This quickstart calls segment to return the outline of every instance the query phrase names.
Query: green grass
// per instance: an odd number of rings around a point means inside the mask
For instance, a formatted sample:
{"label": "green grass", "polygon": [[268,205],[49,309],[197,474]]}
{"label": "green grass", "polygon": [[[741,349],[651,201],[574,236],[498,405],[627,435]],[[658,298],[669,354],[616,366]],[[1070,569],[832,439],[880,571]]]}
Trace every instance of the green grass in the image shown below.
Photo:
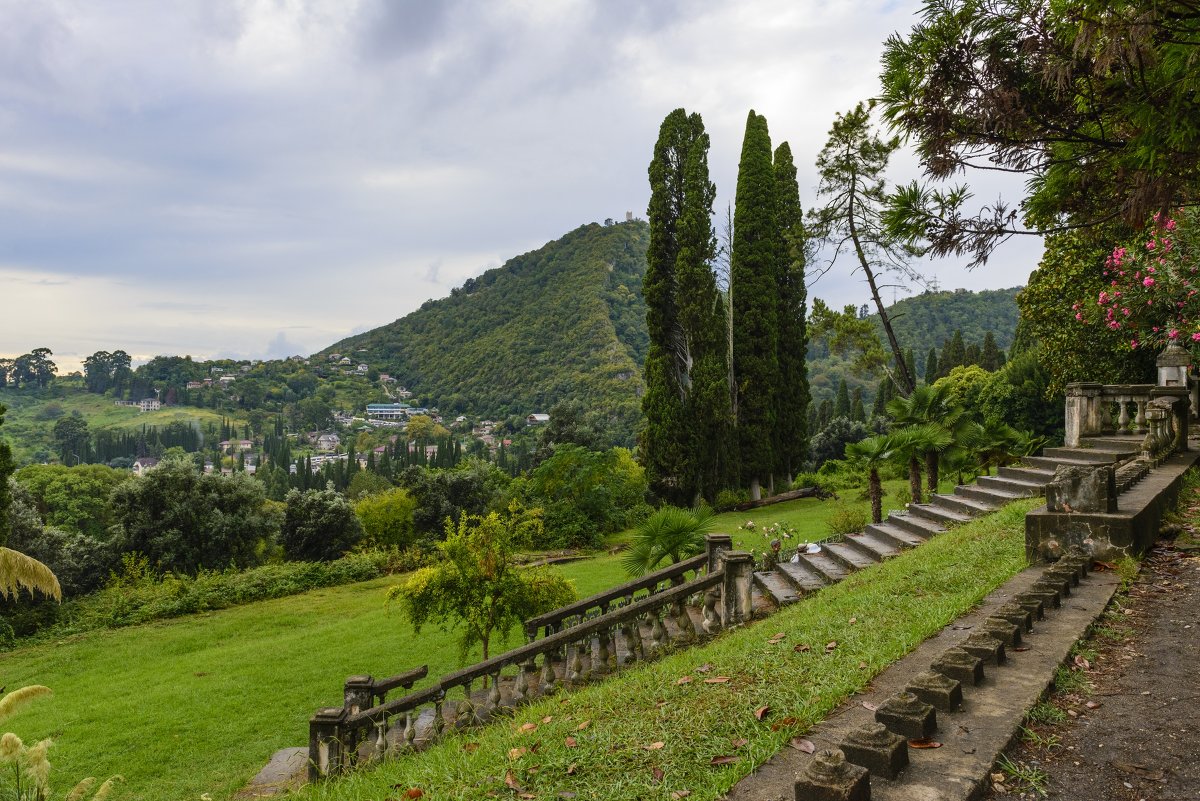
{"label": "green grass", "polygon": [[[542,700],[519,712],[516,720],[449,737],[421,755],[399,758],[341,780],[308,788],[301,797],[321,801],[351,801],[397,797],[408,788],[420,788],[428,798],[512,797],[505,775],[538,798],[552,798],[567,792],[580,799],[664,798],[684,789],[694,801],[717,798],[782,747],[789,738],[808,729],[889,664],[974,605],[1024,565],[1024,514],[1040,501],[1018,502],[994,515],[956,529],[894,559],[861,572],[763,622],[725,634],[706,647],[678,653],[565,697]],[[718,767],[711,763],[718,756],[735,756],[737,761]],[[728,682],[707,685],[702,678],[728,676]],[[531,751],[513,760],[509,750],[522,747]],[[754,711],[765,705],[771,710],[760,722]],[[520,724],[537,723],[535,732],[520,732]],[[777,631],[786,635],[780,643],[767,642]],[[679,685],[682,676],[693,676],[693,681]],[[826,643],[838,643],[828,654]]]}

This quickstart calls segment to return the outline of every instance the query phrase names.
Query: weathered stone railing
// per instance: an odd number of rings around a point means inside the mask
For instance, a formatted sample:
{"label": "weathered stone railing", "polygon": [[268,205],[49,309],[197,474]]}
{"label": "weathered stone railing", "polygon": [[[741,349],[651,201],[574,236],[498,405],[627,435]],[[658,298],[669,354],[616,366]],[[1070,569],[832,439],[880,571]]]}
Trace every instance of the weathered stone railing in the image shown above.
{"label": "weathered stone railing", "polygon": [[[686,645],[748,621],[752,615],[751,585],[753,562],[751,554],[730,550],[729,535],[708,535],[708,553],[662,571],[622,587],[643,584],[637,591],[615,594],[609,601],[625,600],[617,607],[606,601],[602,613],[551,632],[527,644],[440,678],[435,685],[386,701],[386,691],[403,685],[396,680],[424,673],[424,668],[377,682],[365,675],[347,680],[344,706],[320,709],[310,720],[309,780],[346,772],[364,756],[375,758],[417,750],[436,739],[449,727],[460,728],[480,724],[523,704],[598,679],[633,662],[653,659],[675,645]],[[549,625],[583,616],[578,610],[565,614],[556,609]],[[696,577],[661,590],[658,584],[691,573]],[[392,719],[403,716],[404,725],[398,737],[390,736]],[[700,625],[696,627],[688,606],[699,607]],[[476,681],[488,687],[483,697],[473,691]],[[638,599],[631,595],[651,588],[658,590]],[[447,702],[450,693],[461,694],[461,701]],[[548,627],[544,621],[532,630]]]}
{"label": "weathered stone railing", "polygon": [[[1065,431],[1065,447],[1080,447],[1084,438],[1114,435],[1150,434],[1154,420],[1162,419],[1152,411],[1152,404],[1169,407],[1171,413],[1170,428],[1175,435],[1177,450],[1187,450],[1186,437],[1190,414],[1190,399],[1187,388],[1174,386],[1167,387],[1148,384],[1128,385],[1106,385],[1080,382],[1068,384],[1066,388]],[[1157,432],[1154,439],[1158,439],[1161,432]]]}

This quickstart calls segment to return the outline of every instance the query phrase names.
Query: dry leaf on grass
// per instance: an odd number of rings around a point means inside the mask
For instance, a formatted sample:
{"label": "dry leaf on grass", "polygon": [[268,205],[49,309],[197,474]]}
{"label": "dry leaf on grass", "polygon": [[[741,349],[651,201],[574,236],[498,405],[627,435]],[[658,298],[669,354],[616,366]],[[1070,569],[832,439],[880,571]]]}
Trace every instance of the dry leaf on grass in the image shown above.
{"label": "dry leaf on grass", "polygon": [[730,680],[728,676],[719,676],[715,677],[704,679],[704,684],[719,684],[728,682]]}
{"label": "dry leaf on grass", "polygon": [[695,669],[695,672],[702,673],[706,673],[712,670],[711,664],[705,663]]}
{"label": "dry leaf on grass", "polygon": [[573,775],[576,773],[577,763],[571,763],[567,769],[566,772],[567,775]]}
{"label": "dry leaf on grass", "polygon": [[505,785],[514,790],[519,790],[523,789],[516,779],[512,770],[507,770],[504,781]]}
{"label": "dry leaf on grass", "polygon": [[529,733],[537,730],[537,724],[531,722],[527,722],[522,725],[518,728],[518,732],[523,733]]}
{"label": "dry leaf on grass", "polygon": [[732,747],[736,749],[741,747],[747,744],[748,740],[745,738],[732,738],[731,743]]}
{"label": "dry leaf on grass", "polygon": [[836,649],[837,645],[838,645],[837,641],[830,641],[825,645],[825,649],[826,653],[829,653]]}
{"label": "dry leaf on grass", "polygon": [[424,791],[419,788],[414,787],[407,790],[404,794],[403,798],[408,799],[418,799],[424,797]]}
{"label": "dry leaf on grass", "polygon": [[692,792],[688,790],[680,790],[678,791],[673,791],[671,794],[671,798],[675,801],[679,801],[679,799],[687,798]]}
{"label": "dry leaf on grass", "polygon": [[691,676],[684,676],[677,679],[676,684],[679,685],[683,685],[691,683],[693,680]]}
{"label": "dry leaf on grass", "polygon": [[541,721],[541,723],[545,724],[549,723],[553,720],[553,716],[545,716]]}
{"label": "dry leaf on grass", "polygon": [[582,731],[586,729],[590,726],[590,719],[582,722],[576,727],[577,731]]}
{"label": "dry leaf on grass", "polygon": [[508,758],[511,760],[515,760],[520,758],[528,752],[528,749],[524,747],[517,747],[509,750],[508,753]]}
{"label": "dry leaf on grass", "polygon": [[1088,701],[1084,704],[1089,710],[1093,710],[1098,708],[1102,705],[1100,702],[1092,701]]}
{"label": "dry leaf on grass", "polygon": [[642,747],[646,750],[659,750],[663,748],[665,744],[663,741],[657,741]]}
{"label": "dry leaf on grass", "polygon": [[711,758],[710,765],[717,766],[729,764],[739,761],[739,757],[728,755],[719,755]]}
{"label": "dry leaf on grass", "polygon": [[664,777],[664,772],[659,768],[655,767],[652,772],[654,783],[660,783]]}
{"label": "dry leaf on grass", "polygon": [[754,710],[754,715],[757,720],[762,721],[770,711],[769,705],[764,705]]}
{"label": "dry leaf on grass", "polygon": [[469,742],[463,744],[463,750],[469,753],[474,753],[478,749],[479,745],[477,742]]}
{"label": "dry leaf on grass", "polygon": [[801,643],[794,646],[793,651],[797,653],[805,653],[811,651],[811,647],[809,645]]}
{"label": "dry leaf on grass", "polygon": [[571,736],[567,736],[565,740],[565,746],[569,748],[573,748],[577,747],[577,739]]}

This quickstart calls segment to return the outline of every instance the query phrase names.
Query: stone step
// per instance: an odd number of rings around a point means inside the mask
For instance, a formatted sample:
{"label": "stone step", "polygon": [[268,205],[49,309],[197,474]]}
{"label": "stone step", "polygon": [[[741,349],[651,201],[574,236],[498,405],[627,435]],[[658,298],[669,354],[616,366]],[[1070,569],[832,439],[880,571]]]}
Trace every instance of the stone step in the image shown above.
{"label": "stone step", "polygon": [[1018,499],[1027,496],[1002,489],[977,484],[970,485],[960,485],[955,487],[954,495],[971,500],[976,500],[999,507]]}
{"label": "stone step", "polygon": [[1056,458],[1029,456],[1022,459],[1024,465],[1050,471],[1052,473],[1060,466],[1096,466],[1098,462],[1093,462],[1067,458]]}
{"label": "stone step", "polygon": [[998,468],[999,477],[1025,482],[1035,483],[1042,487],[1054,478],[1054,470],[1039,469],[1028,466],[1007,466]]}
{"label": "stone step", "polygon": [[785,562],[777,564],[776,571],[802,593],[816,592],[828,584],[824,577],[809,568],[798,560],[794,562]]}
{"label": "stone step", "polygon": [[946,527],[969,521],[973,517],[970,513],[949,508],[944,506],[931,504],[910,504],[908,510],[909,514],[933,521],[938,524]]}
{"label": "stone step", "polygon": [[911,505],[910,512],[893,511],[885,522],[893,527],[901,529],[904,533],[918,540],[923,541],[946,530],[945,520],[937,521],[911,512]]}
{"label": "stone step", "polygon": [[850,572],[832,558],[823,553],[812,554],[804,553],[798,555],[801,563],[820,576],[828,583],[835,583],[845,578]]}
{"label": "stone step", "polygon": [[972,517],[982,516],[996,510],[999,505],[982,501],[975,500],[958,495],[937,494],[931,500],[931,506],[943,508]]}
{"label": "stone step", "polygon": [[891,544],[898,549],[906,549],[915,547],[925,542],[925,538],[917,535],[908,530],[896,525],[895,512],[885,523],[868,525],[865,530],[868,534]]}
{"label": "stone step", "polygon": [[768,615],[779,607],[756,583],[751,582],[751,604],[754,615],[759,616]]}
{"label": "stone step", "polygon": [[1033,482],[1004,477],[992,476],[979,476],[976,481],[981,488],[999,490],[1020,498],[1037,496],[1042,494],[1046,484],[1042,482]]}
{"label": "stone step", "polygon": [[850,573],[873,565],[875,561],[855,548],[843,542],[825,542],[823,546],[823,552]]}
{"label": "stone step", "polygon": [[902,546],[868,531],[860,533],[847,535],[844,541],[848,546],[855,548],[862,554],[877,563],[897,554]]}
{"label": "stone step", "polygon": [[1095,464],[1106,464],[1114,462],[1119,458],[1120,453],[1092,448],[1044,448],[1043,457],[1053,459],[1063,459]]}
{"label": "stone step", "polygon": [[789,605],[798,601],[800,597],[789,582],[775,571],[754,571],[753,576],[755,585],[779,607]]}

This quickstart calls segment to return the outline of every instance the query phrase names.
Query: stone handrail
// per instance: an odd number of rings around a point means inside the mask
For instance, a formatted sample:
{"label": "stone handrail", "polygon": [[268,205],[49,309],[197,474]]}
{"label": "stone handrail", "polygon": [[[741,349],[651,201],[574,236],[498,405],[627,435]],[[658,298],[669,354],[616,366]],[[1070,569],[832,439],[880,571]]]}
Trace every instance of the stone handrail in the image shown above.
{"label": "stone handrail", "polygon": [[1187,387],[1167,387],[1148,384],[1103,385],[1096,383],[1076,382],[1066,386],[1065,431],[1064,444],[1068,447],[1080,447],[1085,438],[1112,435],[1149,434],[1151,426],[1148,416],[1151,402],[1160,399],[1169,400],[1174,418],[1171,427],[1176,432],[1183,432],[1176,446],[1177,450],[1187,450],[1186,434],[1190,420],[1190,400]]}
{"label": "stone handrail", "polygon": [[[350,677],[344,707],[322,708],[310,719],[309,780],[344,772],[356,764],[370,737],[371,746],[365,749],[370,758],[418,749],[437,739],[448,726],[458,728],[482,724],[506,710],[557,692],[563,686],[574,688],[636,661],[654,658],[673,645],[688,645],[699,636],[687,604],[701,597],[701,637],[747,622],[752,615],[751,594],[752,557],[748,553],[728,550],[728,535],[709,535],[709,553],[696,559],[714,559],[705,574],[626,604],[440,678],[436,684],[387,702],[378,694],[383,685],[394,688],[397,679],[424,673],[422,668],[381,682],[366,681],[371,677]],[[389,737],[390,719],[404,716],[404,726],[399,737]],[[473,692],[475,682],[483,680],[487,687],[484,695]],[[460,702],[446,702],[451,690],[463,693]],[[373,693],[382,703],[363,703]],[[350,693],[351,681],[358,679],[355,694]],[[509,678],[504,671],[516,671]]]}
{"label": "stone handrail", "polygon": [[689,573],[696,577],[709,562],[708,554],[701,554],[563,607],[527,620],[524,625],[527,641],[533,641],[542,632],[548,636],[568,626],[580,623],[597,614],[602,615],[614,609],[634,602],[639,595],[647,594],[652,595],[661,591],[664,585],[671,586],[685,582]]}

